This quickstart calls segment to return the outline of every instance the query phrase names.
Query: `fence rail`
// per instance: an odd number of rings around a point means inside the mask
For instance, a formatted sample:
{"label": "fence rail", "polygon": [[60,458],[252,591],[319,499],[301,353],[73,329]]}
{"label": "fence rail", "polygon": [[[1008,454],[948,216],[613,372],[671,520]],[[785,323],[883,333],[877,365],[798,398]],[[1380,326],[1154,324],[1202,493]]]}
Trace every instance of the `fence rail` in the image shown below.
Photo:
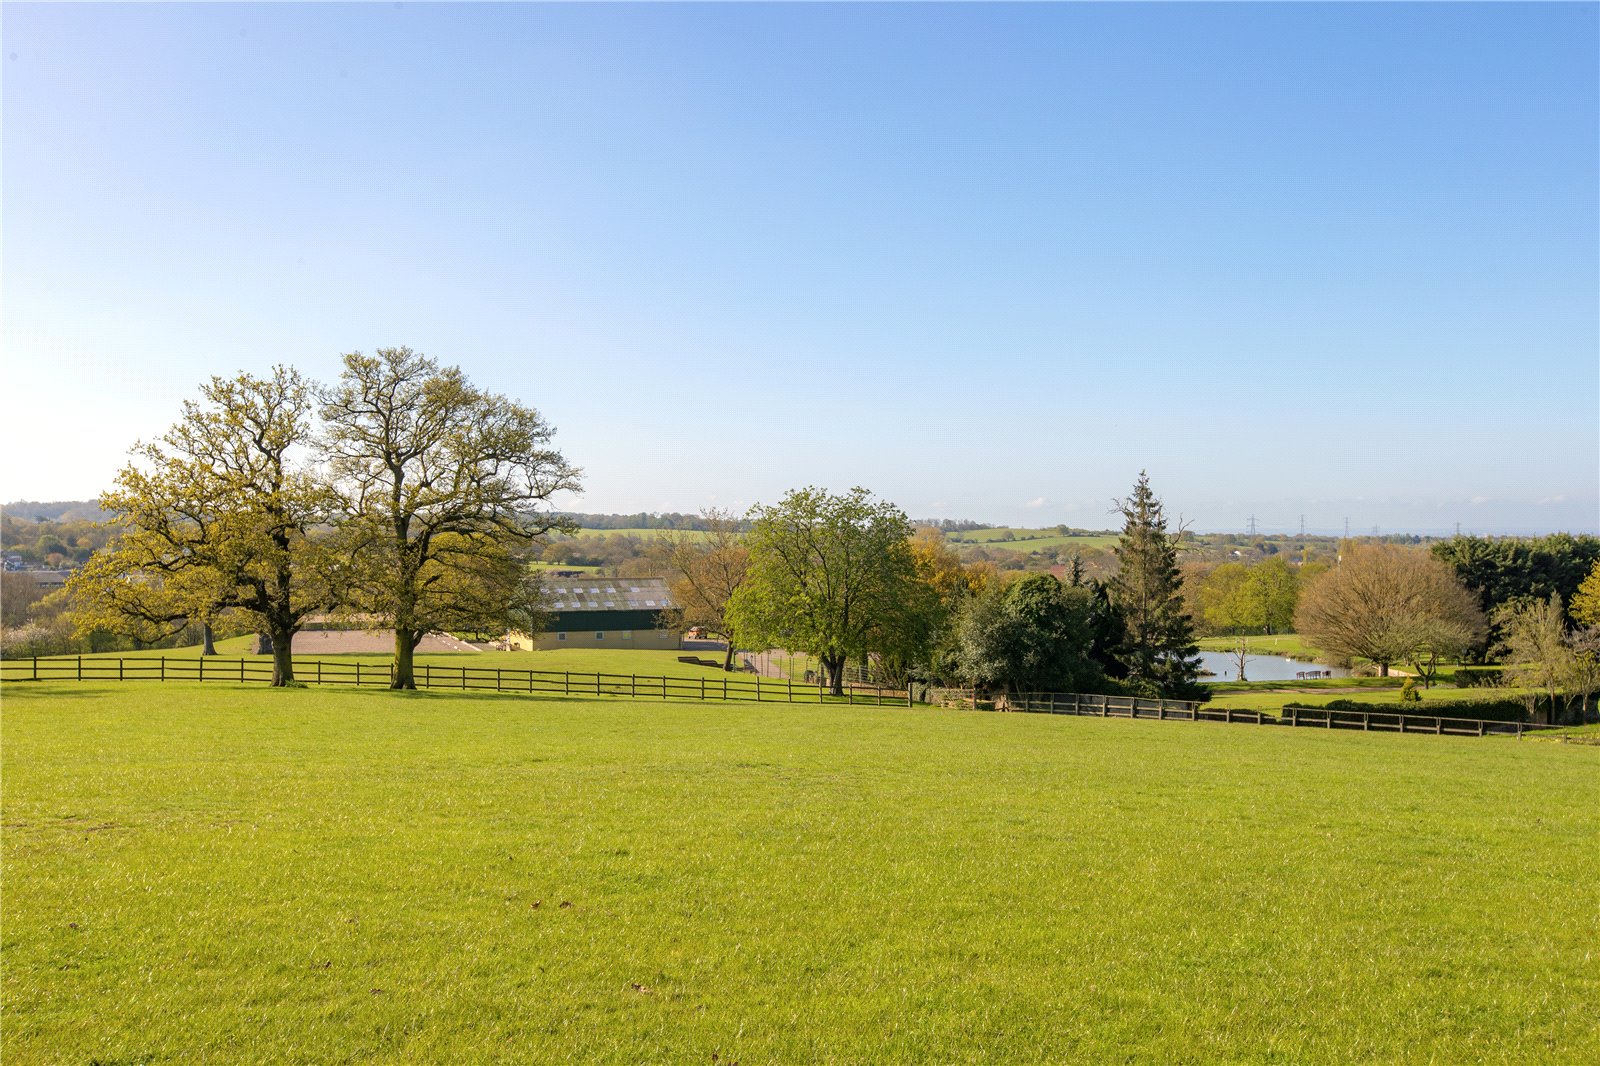
{"label": "fence rail", "polygon": [[[574,696],[591,696],[719,701],[909,705],[908,692],[884,687],[847,686],[843,696],[833,697],[823,687],[792,681],[730,675],[719,671],[717,676],[696,677],[526,669],[422,663],[413,668],[418,689]],[[179,658],[144,656],[0,659],[0,682],[49,681],[230,681],[236,683],[271,683],[274,664],[264,659]],[[388,687],[392,679],[392,664],[321,660],[296,662],[295,681],[306,684]]]}
{"label": "fence rail", "polygon": [[[1256,709],[1214,708],[1198,702],[1067,693],[1019,693],[996,700],[996,709],[1035,713],[1083,715],[1157,720],[1204,721],[1243,724],[1463,736],[1516,735],[1560,726],[1510,721],[1467,719],[1377,710],[1359,711],[1285,705],[1277,716]],[[974,707],[978,704],[976,693],[971,698]]]}
{"label": "fence rail", "polygon": [[[908,690],[848,685],[843,696],[834,698],[822,687],[787,680],[742,676],[690,677],[524,669],[421,663],[414,668],[418,689],[541,695],[675,699],[703,702],[739,701],[824,704],[912,705]],[[990,699],[974,690],[935,690],[943,699],[1006,711],[1167,721],[1206,721],[1223,723],[1462,736],[1512,735],[1558,727],[1531,723],[1464,719],[1377,710],[1359,711],[1285,705],[1277,716],[1253,709],[1217,708],[1189,701],[1074,693],[1014,693]],[[147,656],[0,659],[0,682],[56,681],[222,681],[238,683],[271,683],[274,668],[270,660]],[[388,687],[392,677],[392,664],[315,660],[296,663],[296,681],[307,684]]]}

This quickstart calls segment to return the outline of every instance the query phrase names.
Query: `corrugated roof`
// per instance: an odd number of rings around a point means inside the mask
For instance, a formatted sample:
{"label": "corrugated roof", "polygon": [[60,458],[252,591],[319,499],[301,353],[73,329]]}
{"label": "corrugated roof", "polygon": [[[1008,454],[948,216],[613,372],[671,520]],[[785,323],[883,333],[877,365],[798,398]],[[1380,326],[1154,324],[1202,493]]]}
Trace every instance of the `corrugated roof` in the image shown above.
{"label": "corrugated roof", "polygon": [[673,607],[666,581],[656,578],[608,578],[575,577],[571,578],[550,578],[545,580],[546,608],[556,611],[659,610]]}

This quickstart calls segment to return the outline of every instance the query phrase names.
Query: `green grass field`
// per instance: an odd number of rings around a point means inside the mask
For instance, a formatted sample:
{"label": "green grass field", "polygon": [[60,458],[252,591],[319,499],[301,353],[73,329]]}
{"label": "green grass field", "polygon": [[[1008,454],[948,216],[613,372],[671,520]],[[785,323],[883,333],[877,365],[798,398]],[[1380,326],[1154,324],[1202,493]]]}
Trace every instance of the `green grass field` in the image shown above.
{"label": "green grass field", "polygon": [[0,1053],[6,1062],[150,1062],[927,1061],[1588,1062],[1600,1060],[1600,878],[1595,878],[1600,750],[1579,745],[897,709],[567,701],[205,685],[15,684],[3,692],[4,1014]]}
{"label": "green grass field", "polygon": [[[974,544],[1026,552],[1051,548],[1105,548],[1116,544],[1120,537],[1116,534],[1093,534],[1061,535],[1053,527],[1042,529],[1030,529],[1018,527],[1008,527],[954,532],[947,534],[947,539],[956,544]],[[1005,539],[1008,533],[1013,539]]]}

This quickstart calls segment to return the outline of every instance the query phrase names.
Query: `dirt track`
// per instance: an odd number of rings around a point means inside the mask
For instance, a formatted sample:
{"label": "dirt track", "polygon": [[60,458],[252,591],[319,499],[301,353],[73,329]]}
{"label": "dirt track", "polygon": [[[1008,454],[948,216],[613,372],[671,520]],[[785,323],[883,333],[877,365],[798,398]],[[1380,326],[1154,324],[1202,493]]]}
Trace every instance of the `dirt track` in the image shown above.
{"label": "dirt track", "polygon": [[[392,653],[394,649],[394,636],[391,630],[311,630],[301,632],[294,637],[293,654],[300,655],[360,653]],[[416,649],[418,653],[439,652],[477,652],[479,648],[445,634],[431,633],[424,637]]]}

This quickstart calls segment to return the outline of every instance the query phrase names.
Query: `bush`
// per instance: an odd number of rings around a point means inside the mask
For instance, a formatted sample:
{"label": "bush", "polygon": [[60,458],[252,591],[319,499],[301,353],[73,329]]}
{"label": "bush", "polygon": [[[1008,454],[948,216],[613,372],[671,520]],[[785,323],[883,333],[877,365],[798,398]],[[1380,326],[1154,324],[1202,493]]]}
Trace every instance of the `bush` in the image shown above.
{"label": "bush", "polygon": [[1461,667],[1456,670],[1450,679],[1457,687],[1491,687],[1498,686],[1501,682],[1501,671],[1495,668],[1483,667]]}
{"label": "bush", "polygon": [[1402,703],[1417,703],[1421,701],[1421,694],[1417,691],[1414,677],[1407,676],[1404,680],[1400,692],[1400,699]]}
{"label": "bush", "polygon": [[1520,722],[1528,720],[1527,705],[1520,699],[1507,697],[1496,699],[1449,700],[1431,700],[1423,707],[1344,700],[1335,700],[1320,704],[1296,703],[1299,707],[1380,714],[1406,713],[1448,718],[1471,719],[1501,722]]}

